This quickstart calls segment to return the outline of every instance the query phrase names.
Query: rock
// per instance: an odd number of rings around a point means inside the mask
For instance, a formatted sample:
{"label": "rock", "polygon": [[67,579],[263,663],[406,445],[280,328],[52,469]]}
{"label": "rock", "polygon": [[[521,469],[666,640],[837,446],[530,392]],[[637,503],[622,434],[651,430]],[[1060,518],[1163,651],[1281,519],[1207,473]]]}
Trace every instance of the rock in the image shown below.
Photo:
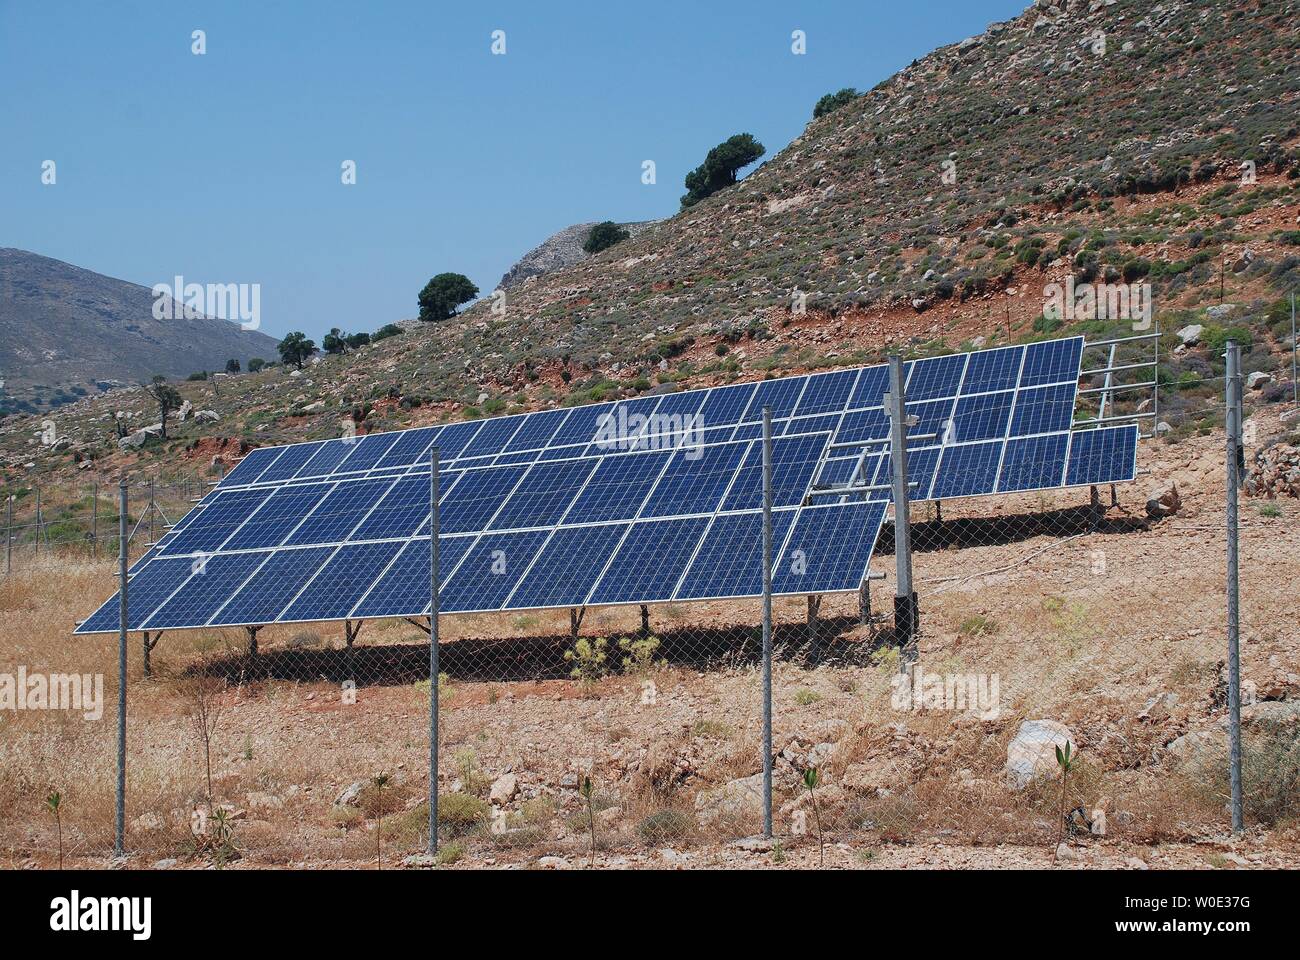
{"label": "rock", "polygon": [[206,409],[197,411],[194,413],[194,419],[196,423],[213,423],[217,422],[221,419],[219,414],[215,410]]}
{"label": "rock", "polygon": [[544,869],[568,869],[571,863],[565,858],[557,856],[543,856],[537,860],[537,865]]}
{"label": "rock", "polygon": [[1161,421],[1157,423],[1155,430],[1157,434],[1167,433],[1173,429],[1167,421]]}
{"label": "rock", "polygon": [[620,806],[614,806],[605,809],[596,811],[595,816],[596,824],[598,828],[611,829],[622,819],[624,811]]}
{"label": "rock", "polygon": [[1137,717],[1140,720],[1151,722],[1159,722],[1169,718],[1171,708],[1178,703],[1178,697],[1175,693],[1166,692],[1149,700]]}
{"label": "rock", "polygon": [[1008,745],[1005,772],[1008,784],[1018,789],[1024,788],[1034,779],[1039,776],[1052,774],[1057,768],[1055,749],[1070,744],[1073,750],[1072,735],[1068,728],[1058,722],[1047,719],[1023,721],[1015,736]]}
{"label": "rock", "polygon": [[165,858],[154,862],[151,866],[152,869],[159,870],[166,870],[176,868],[178,864],[178,860],[174,858]]}
{"label": "rock", "polygon": [[431,868],[437,865],[437,857],[427,854],[415,854],[405,857],[401,862],[403,867],[410,868]]}
{"label": "rock", "polygon": [[1181,498],[1176,484],[1172,483],[1168,487],[1155,493],[1146,503],[1146,511],[1149,518],[1160,519],[1176,514],[1181,508]]}
{"label": "rock", "polygon": [[1204,329],[1203,325],[1197,324],[1190,324],[1176,331],[1176,335],[1180,338],[1181,342],[1184,346],[1192,346],[1199,342]]}
{"label": "rock", "polygon": [[702,791],[696,795],[695,809],[702,821],[714,821],[724,817],[763,816],[763,774],[759,773],[749,777],[732,780],[713,790]]}
{"label": "rock", "polygon": [[335,806],[355,807],[359,806],[359,801],[362,793],[368,784],[368,781],[356,781],[347,787],[336,796],[334,803]]}
{"label": "rock", "polygon": [[184,422],[193,410],[193,404],[190,400],[186,399],[175,413],[175,416],[178,421]]}
{"label": "rock", "polygon": [[1079,860],[1079,855],[1074,849],[1068,846],[1065,842],[1060,842],[1056,849],[1056,860],[1060,862],[1075,862]]}
{"label": "rock", "polygon": [[1258,390],[1271,383],[1273,379],[1271,375],[1262,371],[1255,371],[1248,375],[1246,379],[1247,387],[1252,390]]}
{"label": "rock", "polygon": [[835,749],[835,743],[823,742],[815,745],[808,753],[806,760],[806,766],[813,767],[823,770],[829,764]]}
{"label": "rock", "polygon": [[318,400],[306,405],[301,409],[305,413],[316,412],[324,409],[326,404],[324,400]]}
{"label": "rock", "polygon": [[247,806],[254,810],[265,811],[283,809],[284,801],[279,797],[272,794],[260,792],[249,792],[245,798]]}
{"label": "rock", "polygon": [[518,792],[518,784],[516,776],[512,773],[506,773],[497,779],[490,788],[489,799],[491,803],[502,806],[510,802]]}
{"label": "rock", "polygon": [[152,812],[148,812],[132,820],[131,828],[136,831],[151,831],[162,830],[165,826],[165,822],[162,817]]}
{"label": "rock", "polygon": [[1135,856],[1132,856],[1125,859],[1124,864],[1132,869],[1139,870],[1145,870],[1149,869],[1148,864],[1141,859]]}
{"label": "rock", "polygon": [[775,844],[774,839],[757,836],[751,836],[732,841],[730,846],[748,853],[761,853],[773,851]]}
{"label": "rock", "polygon": [[1206,316],[1211,319],[1216,320],[1222,319],[1232,314],[1236,309],[1237,304],[1228,303],[1210,306],[1206,310]]}
{"label": "rock", "polygon": [[1091,812],[1090,831],[1093,835],[1100,836],[1105,836],[1107,831],[1107,823],[1105,810],[1101,808],[1096,808]]}

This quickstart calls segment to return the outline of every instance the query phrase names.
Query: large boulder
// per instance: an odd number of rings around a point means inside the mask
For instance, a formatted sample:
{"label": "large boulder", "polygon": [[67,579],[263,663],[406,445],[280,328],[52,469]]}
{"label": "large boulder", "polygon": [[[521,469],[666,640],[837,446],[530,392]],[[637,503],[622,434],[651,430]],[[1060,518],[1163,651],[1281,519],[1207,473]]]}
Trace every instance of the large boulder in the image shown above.
{"label": "large boulder", "polygon": [[1047,719],[1023,721],[1015,736],[1008,745],[1005,773],[1009,785],[1021,789],[1040,776],[1050,775],[1057,769],[1056,748],[1070,745],[1073,751],[1073,736],[1069,729],[1059,722]]}
{"label": "large boulder", "polygon": [[497,779],[490,788],[489,799],[491,803],[500,806],[506,805],[514,798],[518,791],[518,784],[517,777],[512,773],[506,773]]}

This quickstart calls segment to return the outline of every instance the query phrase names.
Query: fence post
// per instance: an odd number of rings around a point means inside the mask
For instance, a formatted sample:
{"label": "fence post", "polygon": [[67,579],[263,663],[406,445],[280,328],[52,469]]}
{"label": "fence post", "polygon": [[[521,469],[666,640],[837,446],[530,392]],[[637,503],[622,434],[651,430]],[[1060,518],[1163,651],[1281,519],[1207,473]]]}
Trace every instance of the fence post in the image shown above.
{"label": "fence post", "polygon": [[41,490],[38,484],[35,488],[35,556],[39,559],[43,526],[42,519]]}
{"label": "fence post", "polygon": [[155,493],[155,479],[151,477],[149,481],[149,503],[148,507],[149,517],[148,540],[149,545],[152,546],[156,542],[155,533],[155,514],[156,510]]}
{"label": "fence post", "polygon": [[11,492],[7,497],[6,504],[6,575],[11,574],[12,570],[13,523],[13,512],[14,496]]}
{"label": "fence post", "polygon": [[1296,336],[1297,331],[1296,320],[1295,293],[1291,293],[1291,308],[1292,358],[1293,403],[1300,408],[1300,380],[1297,380],[1297,352],[1298,346]]}
{"label": "fence post", "polygon": [[92,480],[92,506],[91,541],[92,559],[97,559],[98,504],[98,481],[97,477]]}
{"label": "fence post", "polygon": [[439,604],[440,584],[439,555],[439,451],[435,445],[430,451],[430,560],[431,564],[430,585],[430,717],[429,818],[428,854],[432,856],[438,853],[439,730]]}
{"label": "fence post", "polygon": [[127,673],[128,587],[128,549],[127,514],[128,488],[126,478],[124,474],[119,481],[119,551],[118,555],[119,593],[119,668],[116,815],[114,855],[119,858],[124,855],[126,765]]}
{"label": "fence post", "polygon": [[[895,610],[895,632],[900,648],[906,648],[916,633],[919,616],[917,597],[913,588],[912,573],[908,468],[906,447],[908,426],[906,419],[902,359],[898,354],[889,357],[890,377],[889,414],[891,422],[891,441],[892,479],[895,521],[896,585]],[[900,659],[900,665],[909,658],[905,656]]]}
{"label": "fence post", "polygon": [[762,589],[763,725],[762,733],[763,747],[763,797],[764,837],[770,839],[773,835],[772,799],[772,759],[773,755],[772,734],[772,585],[772,461],[771,406],[763,408],[762,457],[763,524],[762,529]]}
{"label": "fence post", "polygon": [[1231,808],[1233,829],[1237,834],[1244,830],[1241,772],[1241,727],[1239,633],[1238,490],[1243,462],[1242,431],[1242,396],[1239,345],[1230,339],[1226,345],[1226,413],[1227,447],[1226,453],[1227,579],[1228,701],[1229,711]]}

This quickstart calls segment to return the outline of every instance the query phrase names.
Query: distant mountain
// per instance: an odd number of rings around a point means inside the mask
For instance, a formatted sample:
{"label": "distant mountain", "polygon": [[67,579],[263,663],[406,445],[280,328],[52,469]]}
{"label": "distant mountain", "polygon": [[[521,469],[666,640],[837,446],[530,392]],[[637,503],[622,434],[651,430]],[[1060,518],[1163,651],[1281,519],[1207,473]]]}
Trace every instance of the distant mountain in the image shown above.
{"label": "distant mountain", "polygon": [[[572,225],[558,232],[525,254],[503,275],[499,288],[505,289],[523,282],[531,277],[538,276],[575,265],[590,257],[582,248],[595,222]],[[645,221],[619,224],[633,237],[658,221]]]}
{"label": "distant mountain", "polygon": [[70,264],[15,248],[0,249],[0,413],[44,410],[118,383],[137,383],[159,374],[178,378],[200,370],[222,370],[229,359],[238,359],[243,367],[251,357],[276,358],[278,341],[261,333],[243,330],[237,323],[207,317],[157,320],[153,315],[154,296],[148,287],[104,276]]}

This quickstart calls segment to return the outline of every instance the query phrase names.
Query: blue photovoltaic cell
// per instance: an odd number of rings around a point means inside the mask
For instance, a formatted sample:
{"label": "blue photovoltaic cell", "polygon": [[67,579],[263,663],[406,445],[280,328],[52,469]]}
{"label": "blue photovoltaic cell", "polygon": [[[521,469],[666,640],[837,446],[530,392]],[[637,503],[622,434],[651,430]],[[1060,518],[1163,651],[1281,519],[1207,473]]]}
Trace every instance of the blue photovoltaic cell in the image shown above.
{"label": "blue photovoltaic cell", "polygon": [[340,473],[355,473],[368,471],[374,467],[398,440],[399,434],[393,433],[380,433],[363,436],[354,442],[352,452],[339,467]]}
{"label": "blue photovoltaic cell", "polygon": [[224,543],[236,529],[240,527],[271,494],[270,490],[264,488],[227,492],[214,499],[166,545],[165,552],[170,555],[187,554],[197,551],[214,551]]}
{"label": "blue photovoltaic cell", "polygon": [[278,488],[263,504],[256,515],[256,522],[245,524],[225,545],[226,550],[237,550],[279,546],[321,500],[332,485],[331,483],[306,483]]}
{"label": "blue photovoltaic cell", "polygon": [[597,464],[593,459],[538,462],[529,471],[515,489],[491,523],[491,529],[498,530],[545,526],[552,526],[559,523]]}
{"label": "blue photovoltaic cell", "polygon": [[486,420],[482,428],[461,454],[465,457],[488,456],[501,453],[515,433],[522,425],[523,417],[512,416]]}
{"label": "blue photovoltaic cell", "polygon": [[1025,436],[1069,429],[1073,418],[1075,386],[1071,385],[1052,386],[1019,391],[1015,405],[1010,436]]}
{"label": "blue photovoltaic cell", "polygon": [[409,468],[417,464],[425,466],[427,476],[427,466],[430,460],[429,453],[434,441],[438,437],[441,427],[434,426],[404,431],[398,434],[399,438],[384,454],[375,465],[376,469]]}
{"label": "blue photovoltaic cell", "polygon": [[[427,536],[409,541],[382,577],[354,610],[354,617],[361,619],[370,617],[415,616],[426,614],[429,607],[432,587],[430,576],[430,542]],[[473,536],[439,537],[439,570],[442,581],[446,579],[474,541]]]}
{"label": "blue photovoltaic cell", "polygon": [[217,555],[204,558],[192,564],[193,573],[187,582],[141,626],[153,630],[205,623],[225,601],[269,555],[266,551]]}
{"label": "blue photovoltaic cell", "polygon": [[857,409],[882,406],[884,394],[888,391],[889,379],[889,370],[887,365],[862,368],[849,405],[849,409]]}
{"label": "blue photovoltaic cell", "polygon": [[[827,442],[826,434],[774,439],[772,443],[772,500],[774,507],[797,505],[803,499]],[[761,509],[763,504],[762,443],[752,443],[749,448],[742,466],[721,508],[725,511]]]}
{"label": "blue photovoltaic cell", "polygon": [[[146,618],[178,587],[191,576],[195,561],[188,557],[156,558],[129,580],[127,599],[129,630],[138,630]],[[78,628],[78,633],[110,632],[119,629],[120,605],[115,596],[106,602]]]}
{"label": "blue photovoltaic cell", "polygon": [[670,418],[689,418],[699,413],[707,395],[707,391],[697,390],[662,395],[660,404],[655,411],[655,415],[659,422],[659,429],[647,431],[648,434],[674,432],[690,425],[684,419],[676,425],[670,424]]}
{"label": "blue photovoltaic cell", "polygon": [[[711,598],[753,596],[762,593],[762,512],[717,515],[709,529],[676,594],[676,599],[706,599]],[[773,551],[775,555],[793,519],[795,510],[780,510],[772,513]]]}
{"label": "blue photovoltaic cell", "polygon": [[553,448],[581,444],[578,453],[595,438],[602,418],[607,416],[612,408],[611,403],[571,408],[569,416],[551,439],[548,446]]}
{"label": "blue photovoltaic cell", "polygon": [[373,584],[380,574],[401,548],[401,542],[377,543],[349,545],[341,546],[278,619],[286,621],[303,621],[337,619],[345,618],[359,599]]}
{"label": "blue photovoltaic cell", "polygon": [[258,483],[280,482],[290,478],[324,446],[324,441],[304,443],[285,447],[280,457],[257,478]]}
{"label": "blue photovoltaic cell", "polygon": [[913,363],[910,375],[905,385],[904,394],[908,401],[922,401],[942,397],[952,397],[956,395],[967,360],[967,354],[955,354],[925,359]]}
{"label": "blue photovoltaic cell", "polygon": [[316,452],[294,475],[295,479],[323,477],[333,473],[339,465],[355,449],[357,442],[356,438],[345,438],[325,441]]}
{"label": "blue photovoltaic cell", "polygon": [[1015,439],[1008,441],[997,488],[998,492],[1020,491],[1041,488],[1048,488],[1061,485],[1064,472],[1066,448],[1068,440],[1068,434],[1055,434],[1046,436]]}
{"label": "blue photovoltaic cell", "polygon": [[597,526],[558,529],[523,578],[509,602],[511,607],[532,608],[583,605],[595,582],[627,529],[627,523]]}
{"label": "blue photovoltaic cell", "polygon": [[535,450],[545,447],[561,426],[570,410],[551,410],[531,414],[530,415],[503,450],[507,453],[528,450]]}
{"label": "blue photovoltaic cell", "polygon": [[1078,382],[1083,342],[1081,337],[1038,342],[1027,345],[1023,370],[1019,383],[1021,388],[1037,385],[1066,382]]}
{"label": "blue photovoltaic cell", "polygon": [[984,442],[945,448],[931,492],[931,497],[936,500],[947,499],[991,493],[995,489],[1001,455],[1004,445],[1000,440]]}
{"label": "blue photovoltaic cell", "polygon": [[802,416],[844,411],[859,371],[850,369],[819,374],[810,376],[806,387],[795,411],[795,416]]}
{"label": "blue photovoltaic cell", "polygon": [[807,377],[768,379],[760,383],[744,417],[744,423],[761,422],[765,407],[771,407],[773,419],[790,417],[801,395]]}
{"label": "blue photovoltaic cell", "polygon": [[604,457],[592,475],[586,486],[571,508],[568,523],[593,523],[634,517],[671,456],[671,450]]}
{"label": "blue photovoltaic cell", "polygon": [[468,470],[441,501],[440,512],[440,532],[447,534],[477,531],[484,529],[523,475],[527,467],[519,466]]}
{"label": "blue photovoltaic cell", "polygon": [[708,429],[738,423],[757,388],[754,383],[748,382],[716,388],[709,392],[700,412],[703,428]]}
{"label": "blue photovoltaic cell", "polygon": [[1006,391],[959,398],[952,418],[954,429],[949,442],[957,443],[1004,438],[1006,434],[1011,407],[1015,394],[1011,391]]}
{"label": "blue photovoltaic cell", "polygon": [[595,605],[669,600],[686,564],[692,556],[709,522],[707,517],[635,522],[588,601]]}
{"label": "blue photovoltaic cell", "polygon": [[454,424],[444,427],[437,437],[437,442],[441,462],[449,462],[461,456],[463,451],[483,425],[482,421],[475,421]]}
{"label": "blue photovoltaic cell", "polygon": [[427,470],[423,475],[418,474],[402,478],[387,491],[374,509],[348,537],[353,541],[410,537],[424,525],[430,514],[430,479]]}
{"label": "blue photovoltaic cell", "polygon": [[859,585],[866,574],[886,508],[883,502],[806,507],[800,511],[783,553],[774,561],[773,594],[817,594]]}
{"label": "blue photovoltaic cell", "polygon": [[1015,346],[971,353],[963,384],[962,393],[966,395],[983,392],[991,392],[1014,389],[1018,383],[1025,347]]}
{"label": "blue photovoltaic cell", "polygon": [[341,482],[322,500],[307,522],[299,526],[285,543],[289,545],[301,545],[339,542],[347,539],[348,535],[377,503],[384,492],[394,484],[393,477]]}
{"label": "blue photovoltaic cell", "polygon": [[448,612],[495,610],[500,609],[549,535],[550,531],[540,530],[485,535],[480,537],[468,551],[458,568],[451,574],[440,595],[440,610]]}
{"label": "blue photovoltaic cell", "polygon": [[1097,484],[1135,479],[1136,471],[1135,459],[1138,430],[1135,424],[1078,431],[1072,434],[1066,480],[1066,486]]}
{"label": "blue photovoltaic cell", "polygon": [[284,448],[276,447],[265,447],[255,449],[249,452],[222,481],[224,485],[231,486],[255,482],[260,474],[278,457]]}
{"label": "blue photovoltaic cell", "polygon": [[835,438],[835,442],[857,442],[869,439],[882,439],[890,435],[890,425],[889,420],[881,408],[854,411],[846,414]]}
{"label": "blue photovoltaic cell", "polygon": [[261,624],[272,622],[308,580],[334,551],[334,547],[315,547],[303,549],[281,550],[276,552],[211,620],[211,625]]}
{"label": "blue photovoltaic cell", "polygon": [[730,443],[711,447],[678,449],[644,508],[641,516],[650,517],[710,513],[715,510],[725,494],[746,449],[746,443]]}

